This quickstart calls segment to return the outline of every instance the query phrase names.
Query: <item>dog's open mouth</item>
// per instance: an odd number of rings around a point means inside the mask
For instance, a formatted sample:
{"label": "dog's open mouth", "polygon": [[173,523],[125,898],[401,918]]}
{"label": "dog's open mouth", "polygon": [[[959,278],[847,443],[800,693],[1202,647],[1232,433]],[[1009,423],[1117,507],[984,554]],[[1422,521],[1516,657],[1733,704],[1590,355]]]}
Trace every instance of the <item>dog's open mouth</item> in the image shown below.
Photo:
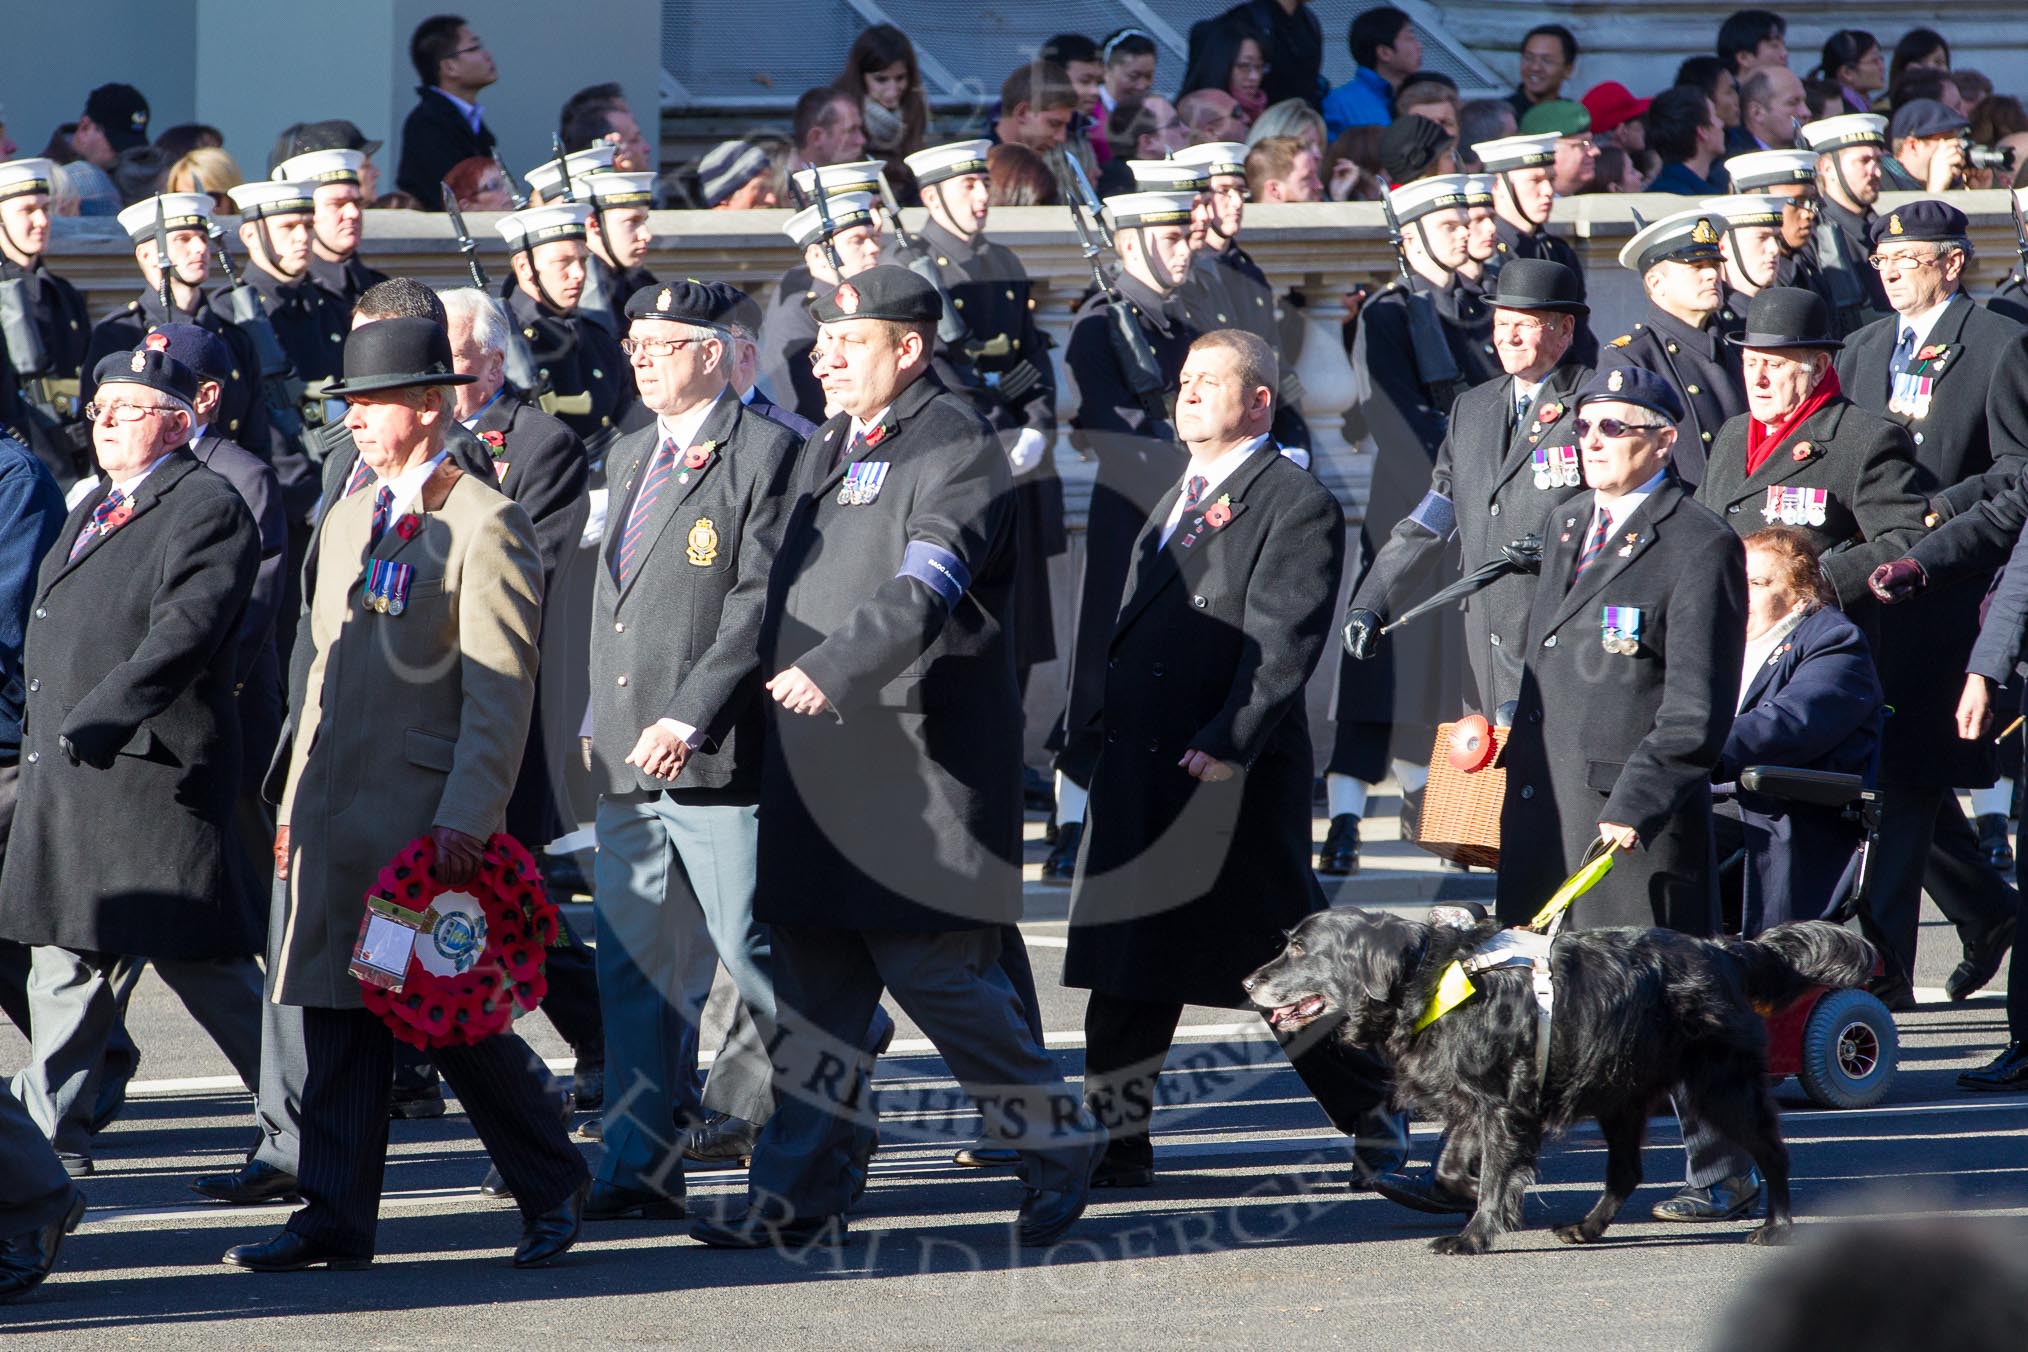
{"label": "dog's open mouth", "polygon": [[1313,1020],[1323,1013],[1328,1003],[1322,994],[1310,994],[1295,1002],[1274,1007],[1266,1013],[1266,1018],[1271,1027],[1282,1028],[1298,1026]]}

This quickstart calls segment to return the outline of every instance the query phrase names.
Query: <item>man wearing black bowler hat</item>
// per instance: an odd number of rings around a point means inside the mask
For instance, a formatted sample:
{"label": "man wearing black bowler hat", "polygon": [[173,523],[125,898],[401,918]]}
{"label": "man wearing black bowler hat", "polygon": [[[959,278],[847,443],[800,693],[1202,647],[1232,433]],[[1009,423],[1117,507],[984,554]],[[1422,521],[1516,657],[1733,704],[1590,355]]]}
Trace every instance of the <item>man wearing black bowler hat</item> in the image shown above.
{"label": "man wearing black bowler hat", "polygon": [[[231,832],[240,771],[239,717],[234,698],[237,631],[254,585],[261,547],[254,521],[227,481],[198,464],[187,448],[198,381],[192,370],[160,350],[107,355],[95,372],[94,452],[107,481],[75,507],[43,562],[24,641],[26,694],[17,809],[0,878],[0,937],[34,946],[28,987],[32,1049],[15,1091],[76,1176],[92,1172],[88,1146],[100,1068],[117,1014],[111,969],[121,956],[151,961],[168,984],[205,1009],[206,1020],[249,1088],[258,1082],[260,985],[255,885]],[[107,820],[123,823],[119,848],[80,849]]]}
{"label": "man wearing black bowler hat", "polygon": [[[346,339],[343,374],[333,390],[348,402],[347,428],[378,484],[336,502],[320,521],[309,624],[313,653],[278,817],[275,870],[289,892],[270,998],[302,1008],[306,1059],[298,1184],[306,1204],[278,1237],[229,1250],[225,1262],[263,1272],[370,1265],[385,1161],[394,1037],[365,1006],[350,960],[376,870],[417,835],[427,833],[436,845],[436,880],[455,889],[475,877],[487,840],[501,825],[532,713],[542,571],[534,530],[521,506],[449,463],[443,446],[457,375],[445,328],[429,319],[398,318],[362,325]],[[455,1089],[523,1212],[516,1267],[542,1266],[573,1245],[579,1233],[588,1171],[567,1137],[532,1051],[509,1030],[474,1045],[434,1047],[431,1057]]]}
{"label": "man wearing black bowler hat", "polygon": [[1028,1026],[999,958],[1001,927],[1020,916],[1020,708],[1009,632],[1013,582],[1011,477],[1006,455],[985,423],[927,369],[942,305],[934,287],[905,268],[877,265],[830,289],[816,302],[818,374],[837,413],[805,447],[774,569],[759,648],[769,717],[760,791],[754,918],[771,927],[780,1031],[772,1050],[783,1092],[752,1156],[748,1210],[721,1222],[699,1222],[692,1234],[714,1247],[800,1247],[841,1242],[854,1183],[847,1157],[852,1126],[868,1109],[847,1070],[885,987],[931,1038],[982,1111],[988,1134],[1019,1150],[1027,1188],[1015,1235],[1024,1246],[1053,1244],[1082,1214],[1105,1134],[1080,1107]]}
{"label": "man wearing black bowler hat", "polygon": [[[1513,542],[1541,533],[1551,508],[1582,488],[1571,398],[1590,372],[1572,356],[1574,338],[1589,313],[1576,275],[1558,262],[1515,258],[1501,270],[1491,302],[1495,351],[1506,373],[1470,389],[1456,399],[1424,500],[1397,524],[1371,564],[1348,610],[1345,638],[1352,657],[1366,659],[1385,615],[1454,580],[1456,570],[1477,568]],[[1472,705],[1490,718],[1518,697],[1525,654],[1522,645],[1535,578],[1531,572],[1516,572],[1469,598],[1465,610],[1466,655],[1473,678]]]}

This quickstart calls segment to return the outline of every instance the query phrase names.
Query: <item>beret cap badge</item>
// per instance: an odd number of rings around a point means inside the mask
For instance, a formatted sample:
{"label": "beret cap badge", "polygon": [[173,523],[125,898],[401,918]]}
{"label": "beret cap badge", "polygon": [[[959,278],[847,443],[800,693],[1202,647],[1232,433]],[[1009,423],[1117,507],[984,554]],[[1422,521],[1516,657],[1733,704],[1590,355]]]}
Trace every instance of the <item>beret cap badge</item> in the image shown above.
{"label": "beret cap badge", "polygon": [[1616,369],[1610,373],[1608,380],[1608,389],[1614,392],[1618,392],[1622,389],[1624,382],[1624,376],[1621,370]]}
{"label": "beret cap badge", "polygon": [[132,371],[139,372],[145,370],[146,360],[145,351],[138,350],[133,353],[130,365]]}
{"label": "beret cap badge", "polygon": [[848,314],[854,313],[859,309],[860,299],[857,289],[849,284],[843,284],[838,289],[835,295],[835,301],[840,310]]}
{"label": "beret cap badge", "polygon": [[666,312],[672,304],[672,294],[671,289],[664,287],[657,297],[656,308],[660,311]]}
{"label": "beret cap badge", "polygon": [[1900,235],[1904,233],[1904,228],[1901,221],[1900,214],[1896,212],[1890,216],[1889,225],[1889,233],[1893,235]]}

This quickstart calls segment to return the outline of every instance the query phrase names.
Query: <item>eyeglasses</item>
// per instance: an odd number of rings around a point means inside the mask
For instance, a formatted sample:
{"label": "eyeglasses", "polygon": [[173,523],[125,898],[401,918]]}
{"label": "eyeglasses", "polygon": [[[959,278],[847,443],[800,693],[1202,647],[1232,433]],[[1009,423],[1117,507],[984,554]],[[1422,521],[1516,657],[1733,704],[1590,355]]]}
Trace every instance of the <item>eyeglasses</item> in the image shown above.
{"label": "eyeglasses", "polygon": [[1641,432],[1658,430],[1668,424],[1628,424],[1613,418],[1602,418],[1595,423],[1580,416],[1574,420],[1574,427],[1579,439],[1586,437],[1595,428],[1608,438],[1624,438]]}
{"label": "eyeglasses", "polygon": [[717,340],[707,337],[686,337],[682,338],[659,340],[638,340],[630,338],[620,340],[618,345],[623,353],[630,358],[638,354],[654,357],[665,357],[670,356],[690,345]]}
{"label": "eyeglasses", "polygon": [[475,37],[471,45],[451,51],[445,59],[455,58],[464,55],[484,50],[484,45],[483,41]]}
{"label": "eyeglasses", "polygon": [[102,404],[94,400],[86,405],[84,411],[87,418],[94,422],[108,420],[122,424],[135,423],[152,414],[176,413],[183,410],[172,406],[141,406],[125,404]]}
{"label": "eyeglasses", "polygon": [[1942,262],[1942,253],[1924,256],[1904,254],[1874,254],[1869,256],[1867,260],[1870,266],[1877,271],[1884,271],[1889,267],[1918,269]]}

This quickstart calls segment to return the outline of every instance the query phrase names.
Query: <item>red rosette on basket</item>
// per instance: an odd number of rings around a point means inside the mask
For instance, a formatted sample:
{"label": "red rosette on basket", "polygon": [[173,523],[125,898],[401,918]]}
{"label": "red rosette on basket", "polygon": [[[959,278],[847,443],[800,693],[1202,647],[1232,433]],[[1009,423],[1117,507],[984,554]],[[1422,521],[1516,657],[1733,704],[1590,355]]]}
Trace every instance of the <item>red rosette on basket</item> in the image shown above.
{"label": "red rosette on basket", "polygon": [[480,869],[464,889],[449,889],[431,874],[437,851],[428,835],[410,842],[381,870],[371,891],[352,970],[361,981],[365,1005],[402,1040],[420,1048],[473,1044],[509,1028],[516,1010],[534,1010],[546,992],[545,953],[558,930],[558,910],[549,900],[533,858],[520,843],[502,832],[488,840]]}

